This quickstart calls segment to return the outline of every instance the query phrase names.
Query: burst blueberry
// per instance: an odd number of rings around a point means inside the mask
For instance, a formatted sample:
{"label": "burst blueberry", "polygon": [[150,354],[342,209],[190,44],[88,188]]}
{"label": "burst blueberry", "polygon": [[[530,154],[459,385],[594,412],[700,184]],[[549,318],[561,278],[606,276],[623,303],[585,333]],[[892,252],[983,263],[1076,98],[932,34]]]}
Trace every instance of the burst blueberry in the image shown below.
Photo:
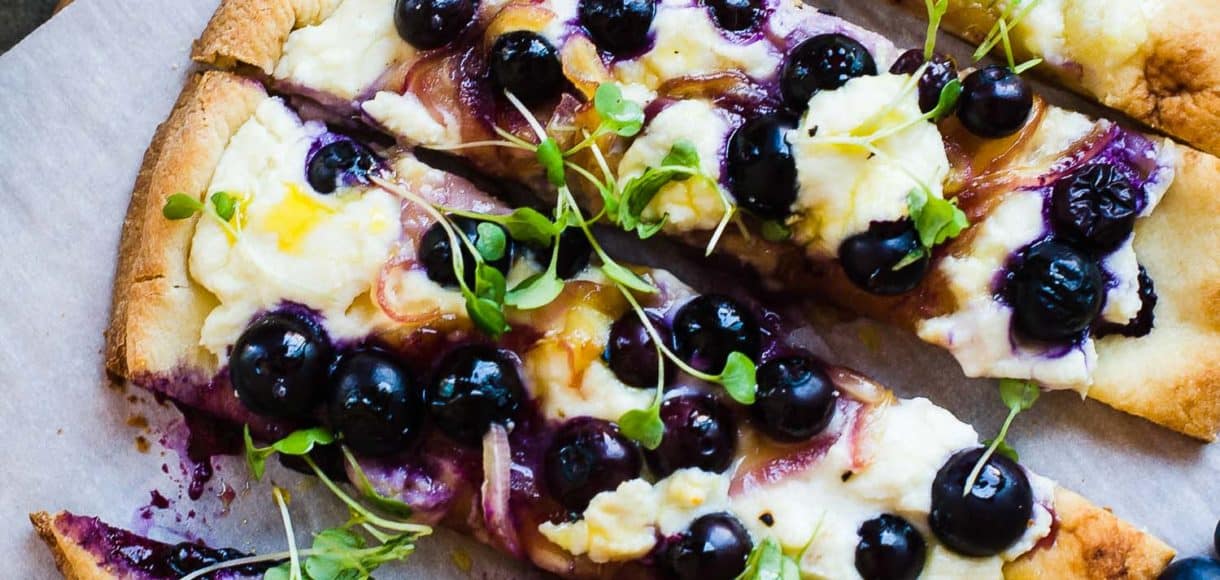
{"label": "burst blueberry", "polygon": [[929,524],[936,537],[947,547],[963,555],[975,557],[987,557],[999,554],[1016,542],[1027,531],[1033,508],[1032,489],[1023,469],[1015,462],[999,454],[993,454],[980,471],[970,488],[966,491],[967,479],[984,452],[983,447],[959,452],[952,456],[938,472],[933,483]]}
{"label": "burst blueberry", "polygon": [[319,327],[313,322],[291,313],[279,312],[265,315],[251,323],[234,344],[229,361],[229,376],[239,400],[250,410],[256,414],[280,418],[302,418],[307,416],[323,394],[328,370],[332,359],[331,345]]}
{"label": "burst blueberry", "polygon": [[580,23],[589,33],[594,43],[600,49],[616,55],[624,55],[641,50],[648,42],[648,33],[656,12],[656,0],[579,0],[578,13]]}
{"label": "burst blueberry", "polygon": [[444,357],[438,365],[435,376],[426,393],[426,400],[434,425],[453,439],[466,444],[477,445],[493,423],[504,425],[511,423],[526,395],[515,362],[510,353],[486,345],[471,345],[456,349]]}
{"label": "burst blueberry", "polygon": [[322,194],[330,194],[340,187],[357,183],[369,184],[368,175],[377,166],[377,159],[369,149],[358,143],[349,139],[341,139],[323,146],[313,153],[307,163],[307,179],[313,189]]}
{"label": "burst blueberry", "polygon": [[[838,254],[839,260],[848,279],[858,287],[870,293],[881,295],[895,295],[911,291],[924,279],[930,268],[930,256],[922,250],[918,234],[910,219],[890,222],[873,222],[866,231],[849,237],[841,243]],[[911,255],[919,255],[913,260],[899,267]]]}
{"label": "burst blueberry", "polygon": [[1062,340],[1077,336],[1091,325],[1101,310],[1105,290],[1100,267],[1095,260],[1071,245],[1055,240],[1047,240],[1036,244],[1024,251],[1008,283],[1008,292],[1014,312],[1015,327],[1024,336],[1039,340]]}
{"label": "burst blueberry", "polygon": [[616,426],[605,421],[586,417],[569,421],[560,428],[546,453],[544,461],[546,482],[550,491],[569,511],[582,512],[594,496],[601,492],[614,490],[621,484],[639,476],[641,468],[639,452],[635,445],[620,433]]}
{"label": "burst blueberry", "polygon": [[1108,252],[1114,250],[1132,234],[1138,210],[1138,198],[1137,191],[1126,177],[1111,164],[1100,163],[1079,168],[1056,182],[1053,189],[1052,204],[1052,215],[1057,230],[1097,252]]}
{"label": "burst blueberry", "polygon": [[837,89],[853,78],[878,74],[876,64],[871,54],[861,43],[843,34],[831,33],[815,36],[804,41],[790,52],[784,65],[781,78],[781,90],[784,102],[792,111],[803,111],[807,106],[809,99],[819,91]]}
{"label": "burst blueberry", "polygon": [[395,5],[394,20],[399,37],[418,49],[429,49],[438,48],[455,41],[474,19],[478,4],[477,0],[397,0]]}
{"label": "burst blueberry", "polygon": [[891,67],[890,72],[894,74],[903,74],[912,75],[927,62],[927,66],[920,78],[918,86],[918,99],[921,111],[927,113],[933,111],[938,105],[942,91],[951,81],[958,78],[958,71],[955,62],[952,57],[939,53],[934,53],[931,59],[925,59],[923,49],[912,49],[903,53]]}
{"label": "burst blueberry", "polygon": [[710,8],[713,19],[723,29],[731,31],[741,31],[749,29],[755,26],[763,14],[764,4],[762,0],[704,0],[705,4]]}
{"label": "burst blueberry", "polygon": [[421,387],[403,364],[384,350],[364,348],[344,354],[340,357],[332,373],[332,390],[328,407],[331,427],[339,434],[345,444],[358,454],[368,456],[380,456],[402,451],[419,434],[423,416],[423,405]]}
{"label": "burst blueberry", "polygon": [[556,98],[562,90],[565,79],[557,51],[546,38],[534,32],[521,30],[506,33],[498,37],[492,48],[490,58],[490,68],[492,81],[500,90],[510,92],[528,106],[539,105]]}
{"label": "burst blueberry", "polygon": [[797,125],[791,116],[782,113],[764,115],[748,121],[735,131],[728,145],[727,164],[730,191],[740,206],[761,217],[769,219],[782,219],[791,213],[791,206],[797,197],[797,174],[793,152],[787,140],[787,133]]}

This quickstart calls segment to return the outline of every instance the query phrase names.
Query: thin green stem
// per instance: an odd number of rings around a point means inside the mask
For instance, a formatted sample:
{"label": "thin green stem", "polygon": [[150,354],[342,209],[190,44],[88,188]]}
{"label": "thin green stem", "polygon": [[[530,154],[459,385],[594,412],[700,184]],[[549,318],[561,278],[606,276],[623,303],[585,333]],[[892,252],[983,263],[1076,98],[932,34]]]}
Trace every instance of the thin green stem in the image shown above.
{"label": "thin green stem", "polygon": [[289,570],[290,580],[302,580],[302,575],[299,554],[296,544],[294,532],[290,515],[285,501],[281,489],[273,486],[272,493],[281,515],[287,539],[290,566]]}
{"label": "thin green stem", "polygon": [[[658,350],[683,371],[699,379],[710,382],[718,383],[722,377],[713,375],[694,369],[664,345],[664,341],[645,315],[641,320],[647,332],[657,346]],[[639,313],[644,311],[642,307],[631,292],[620,284],[615,284],[632,307]]]}
{"label": "thin green stem", "polygon": [[1004,440],[1008,430],[1015,418],[1020,412],[1019,408],[1013,407],[1010,411],[1001,428],[999,433],[975,465],[969,475],[963,488],[962,497],[968,496],[983,467],[991,457],[999,446]]}
{"label": "thin green stem", "polygon": [[316,464],[308,455],[301,457],[315,473],[315,474],[331,492],[356,513],[363,517],[367,522],[384,529],[414,534],[422,536],[431,534],[432,528],[423,525],[391,521],[372,512],[348,495],[331,480]]}

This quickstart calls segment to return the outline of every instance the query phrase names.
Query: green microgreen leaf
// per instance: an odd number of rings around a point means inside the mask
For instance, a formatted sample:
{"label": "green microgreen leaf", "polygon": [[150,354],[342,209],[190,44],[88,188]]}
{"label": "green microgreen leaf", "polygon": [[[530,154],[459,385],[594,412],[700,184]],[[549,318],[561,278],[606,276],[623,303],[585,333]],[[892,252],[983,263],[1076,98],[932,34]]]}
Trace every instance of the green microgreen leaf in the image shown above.
{"label": "green microgreen leaf", "polygon": [[560,228],[541,213],[531,208],[523,207],[515,210],[510,214],[502,219],[499,223],[505,227],[513,238],[524,243],[542,246],[550,244],[553,238],[560,233]]}
{"label": "green microgreen leaf", "polygon": [[1002,401],[1011,410],[1018,412],[1030,410],[1040,396],[1040,390],[1036,384],[1030,381],[1010,379],[1002,379],[999,383],[999,389]]}
{"label": "green microgreen leaf", "polygon": [[493,338],[497,338],[510,330],[503,308],[506,291],[506,282],[503,274],[493,267],[485,263],[479,263],[476,269],[475,287],[473,292],[465,292],[467,313],[476,326]]}
{"label": "green microgreen leaf", "polygon": [[1014,461],[1019,461],[1019,455],[1017,451],[1005,441],[999,440],[997,444],[997,438],[990,438],[983,441],[983,444],[989,447],[996,444],[995,453],[1004,456]]}
{"label": "green microgreen leaf", "polygon": [[320,427],[295,431],[284,438],[267,447],[261,448],[255,447],[249,428],[246,424],[243,433],[246,463],[255,479],[260,481],[265,471],[265,464],[268,458],[276,453],[297,456],[308,455],[317,445],[328,445],[334,443],[334,435],[330,430]]}
{"label": "green microgreen leaf", "polygon": [[374,488],[367,475],[354,456],[345,445],[342,451],[355,476],[352,482],[363,498],[373,505],[375,509],[398,518],[407,519],[413,514],[412,508],[404,502],[381,494]]}
{"label": "green microgreen leaf", "polygon": [[728,356],[719,381],[734,400],[745,405],[754,404],[756,391],[756,367],[754,363],[749,357],[742,353],[734,351]]}
{"label": "green microgreen leaf", "polygon": [[792,230],[785,224],[781,222],[773,220],[768,220],[762,223],[761,229],[761,233],[764,239],[774,242],[780,242],[789,240],[792,236]]}
{"label": "green microgreen leaf", "polygon": [[505,303],[511,306],[524,310],[536,309],[549,304],[556,299],[565,287],[564,283],[556,274],[552,268],[548,270],[531,276],[507,293]]}
{"label": "green microgreen leaf", "polygon": [[967,217],[954,202],[930,195],[928,191],[922,188],[915,188],[908,195],[908,208],[923,247],[929,249],[959,235],[969,224]]}
{"label": "green microgreen leaf", "polygon": [[476,279],[475,294],[480,298],[487,299],[498,303],[502,303],[504,299],[506,291],[506,281],[504,276],[500,271],[488,264],[484,263],[480,263],[476,268]]}
{"label": "green microgreen leaf", "polygon": [[638,238],[642,240],[648,239],[654,236],[662,230],[669,220],[669,214],[662,215],[662,219],[654,222],[646,222],[641,220],[640,223],[636,224],[635,229]]}
{"label": "green microgreen leaf", "polygon": [[477,234],[474,244],[482,258],[487,261],[495,261],[500,259],[504,256],[507,245],[507,238],[503,228],[493,223],[483,222],[477,225],[476,230]]}
{"label": "green microgreen leaf", "polygon": [[618,420],[620,431],[623,435],[637,442],[647,449],[654,450],[659,446],[663,438],[665,428],[659,414],[660,410],[660,404],[659,400],[645,409],[634,409],[626,412]]}
{"label": "green microgreen leaf", "polygon": [[662,188],[669,183],[675,181],[683,181],[700,173],[699,158],[695,145],[688,140],[680,139],[673,144],[659,167],[648,168],[641,174],[628,180],[619,195],[619,204],[618,211],[619,223],[625,230],[634,230],[639,225],[643,211]]}
{"label": "green microgreen leaf", "polygon": [[186,219],[204,210],[204,206],[198,199],[182,193],[175,193],[168,197],[162,211],[164,217],[170,220],[179,220]]}
{"label": "green microgreen leaf", "polygon": [[799,566],[796,561],[784,554],[778,542],[772,537],[768,537],[755,546],[747,560],[745,570],[738,576],[736,580],[800,580]]}
{"label": "green microgreen leaf", "polygon": [[943,17],[948,12],[948,0],[925,0],[927,10],[928,22],[929,22],[926,35],[924,51],[924,57],[925,61],[931,59],[934,54],[937,34]]}
{"label": "green microgreen leaf", "polygon": [[555,187],[563,187],[566,183],[563,155],[556,140],[552,138],[548,137],[539,144],[536,151],[536,155],[539,162],[545,169],[548,181]]}
{"label": "green microgreen leaf", "polygon": [[[686,139],[679,139],[673,143],[670,150],[662,160],[661,165],[666,166],[686,167],[694,170],[698,170],[700,166],[700,158],[696,147],[693,142]],[[680,181],[686,179],[686,177],[678,177],[675,179]]]}
{"label": "green microgreen leaf", "polygon": [[639,133],[643,125],[644,113],[642,106],[638,103],[625,99],[619,86],[612,83],[598,85],[594,97],[594,106],[600,117],[602,125],[607,129],[623,137],[631,137]]}
{"label": "green microgreen leaf", "polygon": [[224,221],[228,222],[232,219],[236,211],[237,205],[237,199],[223,191],[219,191],[212,194],[210,199],[217,215]]}
{"label": "green microgreen leaf", "polygon": [[938,101],[934,109],[923,115],[926,119],[935,120],[947,116],[955,110],[963,90],[963,86],[960,80],[955,78],[946,84],[942,89],[938,97]]}
{"label": "green microgreen leaf", "polygon": [[608,262],[603,259],[603,263],[601,269],[606,276],[611,280],[628,288],[635,291],[645,293],[654,293],[658,290],[638,275],[619,264],[612,261]]}

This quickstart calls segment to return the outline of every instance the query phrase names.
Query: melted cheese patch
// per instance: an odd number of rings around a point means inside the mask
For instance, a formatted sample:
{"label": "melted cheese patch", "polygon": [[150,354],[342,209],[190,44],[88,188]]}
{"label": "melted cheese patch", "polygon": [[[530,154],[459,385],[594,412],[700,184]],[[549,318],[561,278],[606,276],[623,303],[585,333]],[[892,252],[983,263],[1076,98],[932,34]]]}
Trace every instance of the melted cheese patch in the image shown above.
{"label": "melted cheese patch", "polygon": [[[940,133],[934,124],[925,121],[911,122],[922,116],[910,76],[884,74],[853,79],[837,90],[819,92],[810,99],[809,108],[797,129],[789,133],[798,172],[798,196],[793,206],[794,214],[789,220],[795,238],[811,256],[821,258],[836,257],[840,245],[846,238],[867,230],[871,223],[898,220],[908,215],[907,196],[919,183],[927,187],[935,197],[940,197],[949,166]],[[872,141],[875,152],[857,145],[840,142],[870,135],[886,135]],[[890,134],[893,129],[909,124],[906,128]]]}
{"label": "melted cheese patch", "polygon": [[723,35],[712,20],[706,7],[698,4],[688,7],[659,5],[653,24],[655,39],[652,49],[638,58],[620,61],[612,70],[612,74],[619,82],[640,84],[654,90],[666,81],[681,77],[706,75],[727,71],[739,71],[756,80],[773,78],[781,63],[781,56],[770,43],[762,39],[748,42],[730,40]]}
{"label": "melted cheese patch", "polygon": [[398,220],[400,201],[381,189],[350,189],[328,197],[318,194],[304,182],[306,158],[316,137],[326,130],[318,123],[303,123],[277,98],[265,100],[233,137],[219,162],[208,192],[226,191],[243,199],[243,227],[235,240],[212,219],[200,219],[192,241],[189,266],[192,277],[215,296],[220,303],[206,319],[200,342],[223,362],[229,349],[254,315],[287,302],[298,303],[322,312],[324,326],[334,339],[365,337],[383,316],[375,309],[350,308],[360,297],[366,297],[385,260],[391,255],[399,235]]}
{"label": "melted cheese patch", "polygon": [[634,141],[623,156],[618,169],[621,183],[643,174],[648,167],[657,167],[677,141],[686,140],[693,143],[699,156],[701,171],[706,178],[694,177],[666,184],[646,207],[642,216],[649,221],[655,221],[668,214],[667,231],[683,232],[714,229],[723,218],[726,210],[725,201],[727,194],[720,188],[721,160],[732,128],[726,114],[706,101],[686,100],[669,106],[654,117],[641,136]]}
{"label": "melted cheese patch", "polygon": [[595,563],[637,559],[649,553],[656,544],[658,535],[667,536],[681,532],[695,519],[703,515],[724,510],[728,505],[728,477],[691,468],[679,470],[653,485],[642,479],[634,479],[623,483],[613,491],[602,492],[594,497],[579,521],[556,524],[547,522],[538,527],[544,537],[575,555],[587,555]]}
{"label": "melted cheese patch", "polygon": [[344,0],[332,13],[320,23],[293,31],[285,42],[283,52],[273,74],[274,78],[349,100],[356,98],[396,64],[413,57],[417,51],[398,36],[393,20],[394,0]]}
{"label": "melted cheese patch", "polygon": [[457,143],[459,139],[456,120],[446,118],[444,123],[438,122],[414,94],[401,94],[381,90],[373,99],[362,104],[363,111],[385,129],[400,139],[413,144],[431,146],[451,144]]}

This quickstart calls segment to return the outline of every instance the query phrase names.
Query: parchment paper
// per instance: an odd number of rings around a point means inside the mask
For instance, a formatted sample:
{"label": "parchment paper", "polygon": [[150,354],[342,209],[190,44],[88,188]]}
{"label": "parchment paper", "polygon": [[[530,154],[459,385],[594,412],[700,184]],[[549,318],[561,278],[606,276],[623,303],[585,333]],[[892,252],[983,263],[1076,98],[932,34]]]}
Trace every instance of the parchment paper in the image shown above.
{"label": "parchment paper", "polygon": [[[265,484],[249,486],[241,462],[225,460],[200,501],[186,499],[178,458],[159,441],[176,442],[176,413],[152,402],[141,391],[109,388],[103,376],[101,356],[120,226],[141,157],[158,123],[166,117],[190,67],[187,50],[215,7],[215,0],[80,0],[0,59],[0,372],[0,547],[6,578],[55,578],[53,563],[25,520],[28,511],[68,509],[97,516],[163,539],[196,538],[244,549],[279,550],[285,542]],[[1205,446],[1069,393],[1049,394],[1017,422],[1010,436],[1027,464],[1157,534],[1187,555],[1207,552],[1220,509],[1220,446]],[[965,380],[951,357],[906,335],[863,322],[823,324],[823,336],[835,359],[865,371],[905,395],[926,395],[973,424],[985,437],[993,434],[1005,413],[991,381]],[[520,577],[533,574],[473,543],[443,532],[425,541],[412,561],[378,576],[411,578]],[[344,514],[316,483],[273,467],[270,478],[294,491],[292,506],[299,541],[308,542],[308,533],[341,522]],[[881,0],[832,0],[824,5],[873,28],[892,31],[911,46],[921,43],[923,25],[898,15]],[[699,270],[652,249],[644,256],[698,278]],[[171,500],[169,509],[150,507],[152,489]],[[233,488],[231,504],[220,497]]]}

